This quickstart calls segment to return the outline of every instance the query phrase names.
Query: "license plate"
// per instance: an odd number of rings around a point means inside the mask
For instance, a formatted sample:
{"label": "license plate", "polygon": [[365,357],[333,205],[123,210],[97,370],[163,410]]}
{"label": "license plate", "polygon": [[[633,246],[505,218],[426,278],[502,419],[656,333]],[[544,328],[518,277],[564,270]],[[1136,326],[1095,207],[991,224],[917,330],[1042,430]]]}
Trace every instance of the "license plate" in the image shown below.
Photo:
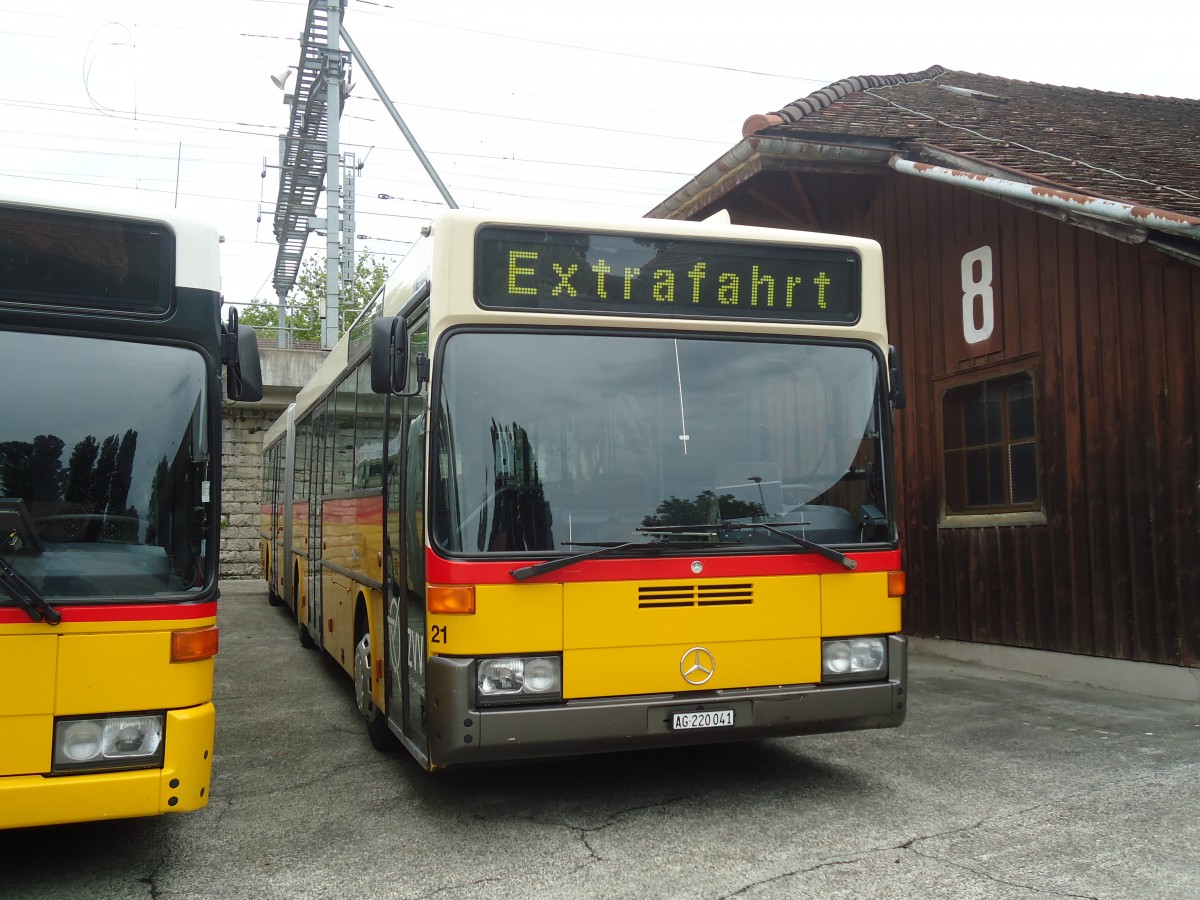
{"label": "license plate", "polygon": [[687,712],[676,712],[672,714],[671,724],[672,730],[686,730],[725,727],[730,727],[734,725],[734,713],[733,709]]}

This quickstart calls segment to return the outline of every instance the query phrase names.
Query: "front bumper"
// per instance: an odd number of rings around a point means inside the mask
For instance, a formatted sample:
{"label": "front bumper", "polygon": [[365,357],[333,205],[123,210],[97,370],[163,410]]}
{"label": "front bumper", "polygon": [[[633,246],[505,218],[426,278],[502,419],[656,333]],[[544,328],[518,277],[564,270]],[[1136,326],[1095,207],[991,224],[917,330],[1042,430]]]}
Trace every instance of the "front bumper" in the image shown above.
{"label": "front bumper", "polygon": [[[902,636],[890,635],[888,680],[868,683],[811,684],[567,701],[556,705],[481,709],[474,708],[474,659],[436,656],[428,661],[430,764],[435,767],[658,747],[680,746],[900,726],[907,712],[907,640]],[[674,731],[669,727],[673,712],[733,709],[734,726],[690,731]]]}
{"label": "front bumper", "polygon": [[212,702],[200,706],[167,712],[163,768],[58,776],[28,775],[0,777],[0,829],[110,819],[148,816],[199,809],[207,803],[210,786],[215,727],[215,711]]}

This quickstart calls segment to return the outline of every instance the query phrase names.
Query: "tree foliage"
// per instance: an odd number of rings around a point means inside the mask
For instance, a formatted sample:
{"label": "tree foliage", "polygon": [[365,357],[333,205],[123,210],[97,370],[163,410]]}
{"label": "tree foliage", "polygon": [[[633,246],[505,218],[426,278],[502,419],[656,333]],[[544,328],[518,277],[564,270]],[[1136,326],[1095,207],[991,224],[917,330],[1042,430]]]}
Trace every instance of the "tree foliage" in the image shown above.
{"label": "tree foliage", "polygon": [[[294,287],[286,302],[285,320],[295,339],[317,341],[322,340],[322,325],[321,316],[326,300],[326,260],[324,256],[311,256],[302,264]],[[345,331],[386,280],[388,268],[367,250],[357,257],[352,293],[342,296],[339,333]],[[256,298],[240,313],[240,323],[253,326],[261,337],[272,339],[277,338],[279,321],[277,301]]]}
{"label": "tree foliage", "polygon": [[713,490],[704,490],[693,501],[672,496],[659,503],[654,515],[645,516],[642,521],[643,527],[684,526],[715,523],[723,520],[759,516],[764,515],[764,506],[759,503],[742,501],[729,493],[718,495]]}

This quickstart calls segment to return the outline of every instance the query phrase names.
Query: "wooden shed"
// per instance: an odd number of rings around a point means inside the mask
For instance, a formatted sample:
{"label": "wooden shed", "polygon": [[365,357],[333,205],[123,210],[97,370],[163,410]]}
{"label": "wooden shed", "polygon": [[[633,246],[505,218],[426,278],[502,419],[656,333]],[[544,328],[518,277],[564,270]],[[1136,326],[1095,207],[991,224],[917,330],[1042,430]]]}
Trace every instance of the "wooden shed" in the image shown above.
{"label": "wooden shed", "polygon": [[1196,364],[1200,335],[1200,102],[1044,85],[935,68],[915,74],[850,78],[745,123],[743,140],[649,214],[697,220],[725,208],[735,222],[873,237],[884,246],[891,338],[901,354],[910,405],[897,416],[899,497],[908,585],[904,628],[913,635],[1191,667],[1200,666],[1200,448],[1197,443],[1200,395]]}

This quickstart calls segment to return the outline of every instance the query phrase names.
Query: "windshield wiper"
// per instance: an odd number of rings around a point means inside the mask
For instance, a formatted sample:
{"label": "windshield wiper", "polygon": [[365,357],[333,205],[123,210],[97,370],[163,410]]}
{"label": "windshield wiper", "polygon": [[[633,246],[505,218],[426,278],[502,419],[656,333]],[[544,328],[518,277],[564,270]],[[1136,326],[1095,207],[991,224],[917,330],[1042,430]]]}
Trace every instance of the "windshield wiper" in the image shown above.
{"label": "windshield wiper", "polygon": [[8,595],[20,606],[33,621],[44,621],[50,625],[58,625],[62,619],[61,614],[48,602],[43,598],[33,586],[4,559],[0,556],[0,584]]}
{"label": "windshield wiper", "polygon": [[735,528],[761,528],[783,537],[807,549],[842,565],[851,571],[857,567],[857,562],[835,549],[784,530],[780,526],[799,526],[805,523],[780,523],[776,525],[764,523],[736,523]]}
{"label": "windshield wiper", "polygon": [[635,541],[603,546],[595,550],[578,553],[565,557],[556,558],[537,564],[522,567],[509,571],[515,580],[523,580],[541,574],[563,568],[578,562],[613,553],[620,550],[638,546],[650,546],[640,541]]}
{"label": "windshield wiper", "polygon": [[667,533],[674,534],[691,532],[697,530],[729,532],[745,529],[763,529],[778,535],[826,558],[838,563],[851,570],[857,568],[857,562],[833,548],[783,530],[783,526],[799,527],[806,523],[800,522],[783,522],[775,524],[759,523],[745,523],[722,521],[722,522],[691,525],[642,527],[636,530],[649,533]]}
{"label": "windshield wiper", "polygon": [[[714,545],[698,545],[693,542],[674,542],[663,539],[651,541],[634,541],[612,544],[606,544],[594,550],[549,560],[509,571],[516,580],[522,580],[569,566],[575,563],[627,550],[638,549],[654,554],[673,549],[694,549],[698,546],[716,546]],[[638,528],[638,532],[648,529]]]}

